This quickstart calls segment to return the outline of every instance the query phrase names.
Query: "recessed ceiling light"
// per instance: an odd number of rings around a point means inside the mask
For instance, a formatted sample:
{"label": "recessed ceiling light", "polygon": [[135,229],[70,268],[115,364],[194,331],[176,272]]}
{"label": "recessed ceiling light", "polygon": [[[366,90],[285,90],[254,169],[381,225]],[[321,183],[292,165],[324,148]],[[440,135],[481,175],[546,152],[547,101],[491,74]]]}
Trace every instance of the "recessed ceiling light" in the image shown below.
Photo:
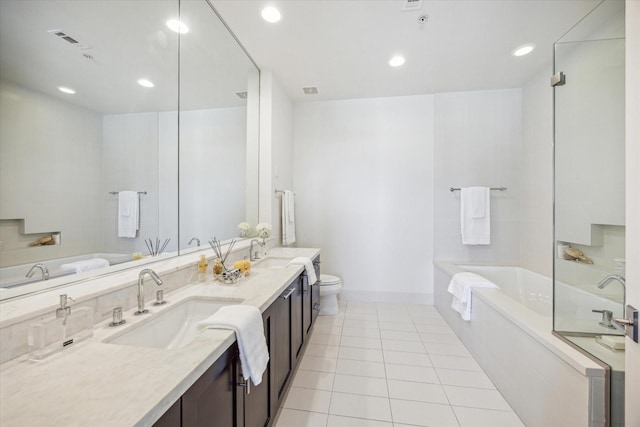
{"label": "recessed ceiling light", "polygon": [[168,21],[167,20],[166,24],[168,28],[177,33],[183,34],[189,32],[189,28],[182,22],[176,19],[172,19]]}
{"label": "recessed ceiling light", "polygon": [[267,6],[262,10],[261,15],[263,19],[270,23],[275,23],[279,21],[280,21],[281,17],[279,10],[272,6]]}
{"label": "recessed ceiling light", "polygon": [[59,86],[58,89],[59,90],[64,93],[69,94],[76,94],[76,91],[70,88],[62,86]]}
{"label": "recessed ceiling light", "polygon": [[389,62],[389,65],[393,67],[398,67],[404,64],[405,62],[405,58],[399,55],[396,55],[391,58]]}
{"label": "recessed ceiling light", "polygon": [[152,82],[146,79],[140,79],[136,82],[140,85],[144,87],[151,88],[155,86]]}
{"label": "recessed ceiling light", "polygon": [[512,51],[512,55],[515,56],[524,56],[530,53],[534,50],[535,46],[536,45],[532,43],[528,43],[518,47]]}
{"label": "recessed ceiling light", "polygon": [[319,93],[318,90],[319,89],[315,86],[310,86],[306,87],[303,87],[302,89],[304,94],[307,95],[315,95]]}

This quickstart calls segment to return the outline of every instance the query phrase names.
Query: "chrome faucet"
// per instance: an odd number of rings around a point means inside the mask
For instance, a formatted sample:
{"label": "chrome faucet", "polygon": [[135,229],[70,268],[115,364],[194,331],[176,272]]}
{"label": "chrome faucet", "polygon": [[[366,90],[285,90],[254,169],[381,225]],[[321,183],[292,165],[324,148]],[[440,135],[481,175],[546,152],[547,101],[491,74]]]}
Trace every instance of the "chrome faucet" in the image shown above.
{"label": "chrome faucet", "polygon": [[250,261],[254,261],[258,259],[260,259],[259,253],[256,249],[255,254],[253,250],[254,246],[254,243],[260,245],[258,246],[262,247],[266,244],[264,242],[260,242],[260,241],[256,239],[252,239],[250,243]]}
{"label": "chrome faucet", "polygon": [[27,278],[31,278],[37,268],[41,270],[42,275],[42,279],[40,280],[49,280],[49,273],[48,269],[45,265],[41,263],[36,263],[38,264],[34,264],[26,275]]}
{"label": "chrome faucet", "polygon": [[149,313],[144,307],[144,289],[143,285],[144,277],[148,273],[159,287],[163,282],[157,274],[151,269],[144,269],[139,273],[138,284],[138,294],[137,298],[138,304],[138,310],[133,314],[138,315]]}
{"label": "chrome faucet", "polygon": [[618,281],[622,285],[623,289],[623,306],[622,304],[623,312],[623,317],[625,316],[626,298],[626,285],[625,278],[620,275],[616,274],[610,274],[602,279],[597,285],[598,288],[601,289],[605,288],[611,281]]}
{"label": "chrome faucet", "polygon": [[190,244],[195,240],[197,243],[198,248],[200,245],[200,239],[196,237],[193,237],[188,243],[188,245],[192,245]]}

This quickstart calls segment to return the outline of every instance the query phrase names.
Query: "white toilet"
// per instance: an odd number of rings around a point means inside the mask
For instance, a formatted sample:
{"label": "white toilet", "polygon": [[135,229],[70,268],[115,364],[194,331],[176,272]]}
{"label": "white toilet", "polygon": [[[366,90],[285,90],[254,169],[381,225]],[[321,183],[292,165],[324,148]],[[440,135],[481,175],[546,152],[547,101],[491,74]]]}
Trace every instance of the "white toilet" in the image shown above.
{"label": "white toilet", "polygon": [[320,289],[320,306],[319,315],[334,315],[338,313],[339,309],[337,296],[342,288],[342,283],[340,278],[332,275],[324,274],[320,274],[320,279],[319,283]]}

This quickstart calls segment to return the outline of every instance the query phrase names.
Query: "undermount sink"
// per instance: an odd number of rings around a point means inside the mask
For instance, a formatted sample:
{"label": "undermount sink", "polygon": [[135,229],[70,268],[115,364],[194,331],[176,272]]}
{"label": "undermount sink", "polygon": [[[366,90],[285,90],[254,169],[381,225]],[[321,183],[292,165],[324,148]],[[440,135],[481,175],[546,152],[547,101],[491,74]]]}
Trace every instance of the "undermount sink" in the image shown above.
{"label": "undermount sink", "polygon": [[239,304],[242,300],[195,298],[191,298],[178,303],[132,327],[123,333],[107,339],[103,342],[115,344],[170,349],[177,349],[185,346],[194,340],[201,332],[197,325],[201,321],[207,318],[224,306],[228,305]]}
{"label": "undermount sink", "polygon": [[252,262],[252,268],[282,268],[289,264],[292,258],[278,257],[266,257]]}

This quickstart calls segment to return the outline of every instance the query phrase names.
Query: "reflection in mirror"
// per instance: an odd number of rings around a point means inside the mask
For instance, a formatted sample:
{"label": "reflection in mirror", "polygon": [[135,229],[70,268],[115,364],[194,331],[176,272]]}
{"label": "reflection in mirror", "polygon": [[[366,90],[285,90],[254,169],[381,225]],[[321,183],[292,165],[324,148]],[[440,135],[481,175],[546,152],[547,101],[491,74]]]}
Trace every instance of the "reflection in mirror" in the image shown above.
{"label": "reflection in mirror", "polygon": [[[239,99],[235,104],[216,100],[220,93],[209,82],[219,82],[220,89],[250,92],[246,55],[229,34],[218,34],[211,30],[180,34],[168,28],[166,22],[180,16],[179,1],[146,2],[134,1],[36,1],[4,0],[0,2],[0,288],[0,300],[22,295],[159,259],[149,256],[149,242],[156,248],[168,241],[163,256],[172,255],[194,235],[178,240],[178,137],[179,49],[182,36],[190,38],[184,50],[191,56],[200,48],[197,67],[187,61],[184,72],[195,70],[181,82],[208,96],[185,98],[184,107],[194,111],[222,108],[245,108],[242,130],[224,131],[225,121],[219,122],[219,135],[236,139],[257,133],[257,110],[248,129],[246,116],[252,108]],[[192,12],[193,28],[198,28],[197,19],[225,30],[206,0],[182,1]],[[135,207],[120,204],[120,190],[137,191],[139,219],[134,226],[134,238],[124,237],[118,223],[136,218]],[[240,161],[235,168],[251,175],[257,168],[257,139],[250,149],[243,146],[245,158],[256,157],[250,168]],[[31,279],[33,283],[23,284],[27,272],[35,263],[43,263],[51,275],[45,283],[39,269]],[[245,194],[236,194],[225,202],[257,213],[257,202],[245,203]],[[236,224],[248,217],[242,211],[231,228],[211,227],[220,236],[233,236]],[[227,60],[240,54],[245,62],[230,61],[243,68],[220,67],[216,54]],[[211,168],[198,170],[222,184],[228,182]],[[242,85],[231,84],[222,73],[244,75]],[[184,224],[195,222],[188,218],[199,206],[192,206],[180,212]],[[257,191],[257,180],[249,184],[243,179],[243,192]],[[195,191],[201,175],[189,176]],[[59,267],[63,264],[76,264],[63,271]],[[213,223],[217,217],[212,213],[207,218]],[[204,244],[208,236],[198,231]],[[192,135],[201,132],[192,127]],[[203,188],[198,194],[210,193]]]}
{"label": "reflection in mirror", "polygon": [[182,1],[180,8],[180,19],[190,31],[180,37],[180,111],[179,124],[180,158],[179,172],[180,176],[180,252],[196,246],[198,239],[205,248],[214,236],[223,241],[238,235],[237,225],[244,221],[257,223],[257,132],[251,130],[257,128],[258,70],[208,3],[204,1]]}

